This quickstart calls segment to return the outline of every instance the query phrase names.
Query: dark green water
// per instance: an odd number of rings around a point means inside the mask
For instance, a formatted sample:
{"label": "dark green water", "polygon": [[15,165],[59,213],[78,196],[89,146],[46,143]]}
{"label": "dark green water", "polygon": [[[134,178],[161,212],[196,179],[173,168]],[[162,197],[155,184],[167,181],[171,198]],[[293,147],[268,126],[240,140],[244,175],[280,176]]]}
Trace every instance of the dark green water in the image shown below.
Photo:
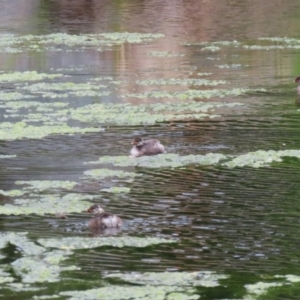
{"label": "dark green water", "polygon": [[[158,138],[166,147],[168,152],[181,155],[217,153],[236,156],[259,150],[278,150],[300,149],[300,124],[299,101],[293,80],[300,72],[300,50],[280,42],[260,41],[261,37],[299,38],[300,8],[298,1],[257,2],[239,1],[49,1],[0,1],[0,45],[4,35],[47,35],[53,33],[65,33],[73,35],[119,32],[160,33],[165,37],[141,43],[124,43],[101,48],[91,45],[74,45],[69,48],[63,44],[37,52],[18,43],[18,53],[2,51],[0,55],[0,75],[12,72],[34,71],[47,74],[60,73],[70,77],[54,79],[56,83],[71,81],[78,84],[104,76],[119,82],[116,86],[108,84],[109,95],[93,96],[89,95],[61,97],[63,91],[51,90],[58,95],[55,99],[32,92],[36,99],[30,99],[45,104],[57,101],[67,104],[72,110],[89,104],[112,103],[128,103],[134,105],[157,103],[181,103],[182,99],[150,96],[142,99],[128,94],[154,91],[183,92],[187,89],[248,88],[252,90],[240,95],[205,99],[197,98],[189,101],[242,103],[242,106],[217,110],[217,118],[185,119],[157,122],[153,125],[105,124],[94,121],[87,124],[76,120],[68,121],[70,126],[99,128],[104,127],[105,131],[80,134],[55,134],[40,138],[0,139],[0,190],[6,191],[24,188],[16,185],[16,181],[48,180],[73,181],[78,184],[70,191],[76,195],[91,195],[108,210],[122,217],[124,225],[120,231],[102,233],[95,237],[85,226],[90,217],[86,212],[71,212],[66,219],[57,219],[52,213],[6,214],[0,211],[0,298],[10,299],[197,299],[197,295],[206,300],[239,299],[299,299],[300,225],[300,160],[292,156],[260,168],[249,166],[230,169],[220,164],[193,164],[175,168],[126,167],[122,169],[140,175],[131,180],[117,178],[101,180],[84,181],[84,171],[100,167],[83,164],[103,156],[129,155],[131,140],[136,136]],[[126,246],[121,248],[110,246],[73,249],[68,253],[67,245],[58,249],[65,252],[65,260],[60,261],[53,280],[37,280],[32,270],[15,267],[20,259],[29,257],[38,262],[46,261],[45,270],[53,266],[45,257],[57,249],[48,246],[46,252],[33,255],[15,241],[5,242],[6,233],[25,233],[30,246],[41,245],[39,239],[62,239],[66,237],[100,239],[108,236],[175,239],[175,243],[164,243],[142,247]],[[184,280],[168,285],[162,280],[161,286],[173,286],[174,290],[157,295],[149,288],[160,284],[131,280],[147,272],[154,274],[171,273],[196,274],[195,284]],[[182,79],[198,78],[198,73],[211,73],[209,80],[225,80],[227,84],[214,87],[175,85],[138,85],[136,80],[177,78]],[[39,203],[43,195],[64,198],[70,190],[49,188],[45,191],[33,191],[21,197],[12,197],[0,194],[0,207],[10,204],[19,205],[18,199]],[[0,94],[0,123],[20,121],[31,112],[31,108],[21,108],[16,116]],[[107,295],[101,296],[74,294],[72,298],[62,292],[85,291],[107,287]],[[24,83],[17,81],[0,83],[0,93],[17,92]],[[221,48],[214,51],[203,49],[201,42],[238,41],[240,46],[209,44]],[[129,193],[114,194],[100,191],[115,186],[131,188]],[[220,276],[206,284],[196,282],[202,275],[201,271]],[[140,286],[150,293],[140,296],[137,291],[126,297],[125,288]],[[124,296],[112,294],[116,288],[124,288]],[[174,57],[156,56],[152,52],[167,52]],[[284,46],[278,47],[250,49],[251,45],[260,46]],[[131,278],[106,277],[118,273]],[[1,159],[1,155],[16,155],[16,157]],[[63,271],[63,267],[71,267],[75,269]],[[282,276],[292,275],[293,280]],[[105,168],[116,169],[111,164]]]}

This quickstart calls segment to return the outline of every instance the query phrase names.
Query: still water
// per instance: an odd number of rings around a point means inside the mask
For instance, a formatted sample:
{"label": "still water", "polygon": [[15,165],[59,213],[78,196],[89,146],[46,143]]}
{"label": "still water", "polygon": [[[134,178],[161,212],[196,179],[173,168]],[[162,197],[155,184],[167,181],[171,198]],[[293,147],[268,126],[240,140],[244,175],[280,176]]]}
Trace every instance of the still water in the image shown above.
{"label": "still water", "polygon": [[[250,162],[231,168],[222,163],[183,163],[176,166],[159,166],[160,158],[147,165],[133,166],[131,162],[121,167],[116,164],[87,164],[103,157],[128,156],[133,138],[137,136],[157,138],[165,145],[168,153],[186,157],[190,155],[222,154],[228,160],[260,150],[269,151],[300,150],[298,99],[294,79],[300,72],[300,5],[299,1],[207,1],[76,1],[0,0],[0,209],[0,263],[0,297],[6,299],[299,299],[300,225],[300,167],[299,158],[292,156],[276,160],[271,157],[258,168]],[[90,217],[82,203],[99,203],[108,211],[118,214],[124,221],[123,229],[93,233],[85,226]],[[112,37],[110,42],[97,44],[93,35],[124,32],[159,35],[135,41]],[[37,80],[1,77],[6,74],[28,71],[56,75],[53,79],[46,76]],[[223,103],[217,110],[207,111],[208,115],[200,116],[193,111],[196,103]],[[126,176],[86,176],[91,169],[129,172]],[[137,110],[129,117],[125,105],[146,107],[140,114],[142,121],[137,122]],[[188,117],[173,109],[186,102],[193,103],[185,113],[195,114]],[[152,238],[158,240],[145,245],[137,245],[133,238],[140,238],[141,243]],[[67,213],[67,219],[59,219],[56,213]],[[100,104],[107,110],[94,113]],[[107,242],[104,246],[90,245],[94,242]],[[120,107],[114,115],[108,107]],[[171,105],[160,112],[159,104]],[[54,182],[74,183],[67,187]],[[84,118],[79,110],[87,108]],[[64,124],[64,129],[50,127]],[[114,238],[119,245],[114,245],[109,238]],[[59,37],[51,34],[66,34]],[[38,184],[47,182],[47,187]]]}

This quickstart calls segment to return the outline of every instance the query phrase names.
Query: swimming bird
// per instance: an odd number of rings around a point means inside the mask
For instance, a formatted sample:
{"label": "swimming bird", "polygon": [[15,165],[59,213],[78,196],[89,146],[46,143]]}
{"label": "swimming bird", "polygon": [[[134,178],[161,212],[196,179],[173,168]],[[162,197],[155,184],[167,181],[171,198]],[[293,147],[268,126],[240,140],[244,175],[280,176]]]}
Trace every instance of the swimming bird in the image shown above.
{"label": "swimming bird", "polygon": [[155,155],[163,153],[165,153],[165,149],[163,145],[158,140],[154,139],[143,140],[142,138],[138,137],[137,137],[133,140],[132,144],[134,145],[130,153],[132,157],[137,157],[145,155]]}
{"label": "swimming bird", "polygon": [[300,76],[299,76],[295,78],[295,82],[298,84],[297,89],[297,91],[300,95]]}
{"label": "swimming bird", "polygon": [[116,215],[108,213],[106,213],[102,207],[98,204],[94,204],[87,209],[87,213],[88,212],[95,214],[89,222],[88,227],[91,229],[99,228],[106,229],[104,228],[120,227],[122,224],[122,220]]}

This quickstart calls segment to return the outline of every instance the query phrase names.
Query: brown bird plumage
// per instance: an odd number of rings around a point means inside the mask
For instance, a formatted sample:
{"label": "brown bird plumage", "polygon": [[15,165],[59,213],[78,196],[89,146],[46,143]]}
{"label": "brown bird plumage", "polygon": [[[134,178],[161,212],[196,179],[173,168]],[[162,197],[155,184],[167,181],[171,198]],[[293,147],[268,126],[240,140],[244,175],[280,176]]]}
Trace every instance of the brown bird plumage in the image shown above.
{"label": "brown bird plumage", "polygon": [[163,153],[165,153],[165,149],[163,145],[158,140],[154,139],[143,140],[142,138],[138,137],[133,140],[132,144],[134,145],[130,153],[132,157],[137,157],[145,155],[155,155]]}
{"label": "brown bird plumage", "polygon": [[87,212],[93,213],[94,214],[93,218],[89,221],[88,227],[92,229],[95,228],[103,228],[103,229],[107,228],[120,227],[122,224],[122,220],[117,216],[113,214],[107,213],[105,213],[105,212],[101,206],[97,204],[93,205],[87,209]]}

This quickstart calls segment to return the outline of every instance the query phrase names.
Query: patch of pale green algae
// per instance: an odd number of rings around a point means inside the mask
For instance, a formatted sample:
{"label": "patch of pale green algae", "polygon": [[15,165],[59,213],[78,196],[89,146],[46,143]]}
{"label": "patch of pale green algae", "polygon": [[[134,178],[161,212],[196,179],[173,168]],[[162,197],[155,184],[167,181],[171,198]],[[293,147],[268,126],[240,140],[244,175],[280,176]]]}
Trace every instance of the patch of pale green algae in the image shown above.
{"label": "patch of pale green algae", "polygon": [[27,233],[16,233],[12,232],[10,233],[0,232],[0,249],[2,249],[6,247],[8,243],[10,243],[16,246],[20,249],[21,249],[23,254],[27,255],[31,255],[35,256],[39,255],[45,251],[45,248],[41,247],[30,241],[27,237]]}
{"label": "patch of pale green algae", "polygon": [[154,286],[196,286],[211,287],[215,287],[220,285],[218,281],[221,279],[225,279],[230,276],[215,273],[215,272],[206,271],[204,272],[161,272],[159,273],[155,272],[137,273],[139,272],[125,273],[116,273],[110,274],[105,276],[105,278],[117,278],[130,283],[135,284],[140,284]]}
{"label": "patch of pale green algae", "polygon": [[[0,100],[4,101],[21,100],[29,98],[33,98],[34,96],[29,95],[25,95],[21,93],[17,92],[4,92],[0,91]],[[2,104],[1,107],[4,107]]]}
{"label": "patch of pale green algae", "polygon": [[58,239],[52,238],[54,239],[38,239],[39,244],[43,245],[44,247],[59,248],[57,249],[67,250],[95,248],[106,246],[110,246],[118,248],[129,247],[143,248],[152,245],[167,243],[176,243],[176,240],[168,239],[147,237],[143,238],[139,237],[122,236],[118,237],[102,237],[98,239],[94,239],[81,237],[69,237]]}
{"label": "patch of pale green algae", "polygon": [[210,42],[192,43],[186,43],[183,45],[188,46],[218,46],[222,47],[221,46],[229,47],[228,46],[232,47],[233,46],[237,46],[241,45],[241,43],[235,40],[231,41],[218,41]]}
{"label": "patch of pale green algae", "polygon": [[296,275],[293,275],[290,274],[286,275],[276,275],[273,277],[278,278],[283,278],[287,281],[293,283],[295,283],[300,282],[300,276]]}
{"label": "patch of pale green algae", "polygon": [[138,176],[139,175],[133,172],[127,172],[119,170],[101,169],[92,169],[94,170],[89,170],[84,172],[84,175],[95,178],[100,179],[108,178],[112,177],[125,178]]}
{"label": "patch of pale green algae", "polygon": [[14,199],[14,205],[10,204],[0,205],[0,215],[25,215],[32,214],[43,215],[47,214],[68,213],[78,213],[86,210],[91,204],[89,201],[95,197],[90,195],[78,194],[71,193],[61,197],[58,195],[53,194],[49,195],[44,195],[41,197],[37,197],[36,202],[32,199]]}
{"label": "patch of pale green algae", "polygon": [[110,91],[101,91],[108,87],[105,85],[101,85],[89,82],[90,83],[79,83],[67,82],[53,83],[41,82],[43,83],[38,83],[21,87],[18,88],[24,91],[29,91],[32,95],[36,94],[40,95],[45,98],[52,98],[50,99],[59,98],[66,98],[70,96],[87,97],[97,97],[110,95]]}
{"label": "patch of pale green algae", "polygon": [[219,164],[228,168],[243,167],[252,167],[256,168],[269,166],[273,162],[281,162],[283,157],[291,157],[300,158],[300,150],[281,150],[277,151],[271,150],[267,151],[259,150],[258,151],[236,156],[232,155],[225,155],[217,153],[209,153],[205,155],[193,155],[181,156],[177,154],[162,154],[154,156],[144,156],[136,158],[132,158],[127,156],[106,156],[100,157],[98,161],[92,161],[84,163],[86,164],[111,164],[115,166],[121,167],[134,166],[151,168],[180,167],[194,164],[205,165],[215,165]]}
{"label": "patch of pale green algae", "polygon": [[116,193],[114,194],[125,193],[129,193],[131,189],[126,187],[109,187],[111,188],[107,188],[101,189],[101,192]]}
{"label": "patch of pale green algae", "polygon": [[[258,282],[254,284],[249,284],[245,285],[245,287],[247,291],[250,295],[253,294],[256,296],[259,296],[267,293],[268,289],[272,287],[279,287],[284,285],[286,283],[278,282]],[[256,299],[258,298],[253,298]]]}
{"label": "patch of pale green algae", "polygon": [[15,155],[0,155],[0,159],[6,159],[18,157]]}
{"label": "patch of pale green algae", "polygon": [[31,181],[16,181],[15,184],[20,185],[26,185],[28,186],[23,188],[26,190],[36,190],[41,191],[57,189],[65,189],[69,190],[73,189],[76,185],[77,184],[76,182],[68,181],[48,180],[33,180]]}
{"label": "patch of pale green algae", "polygon": [[[93,47],[100,51],[103,49],[100,47],[109,47],[126,43],[147,43],[155,39],[164,37],[164,34],[151,34],[133,33],[123,32],[121,33],[112,33],[90,34],[73,35],[65,33],[56,33],[45,35],[23,35],[25,36],[8,35],[4,34],[0,35],[0,51],[6,53],[18,53],[26,51],[41,52],[46,50],[48,51],[71,51],[72,46],[76,52],[84,49]],[[70,47],[66,50],[65,47]]]}
{"label": "patch of pale green algae", "polygon": [[126,104],[95,104],[89,105],[72,110],[69,111],[71,119],[77,120],[86,123],[92,123],[96,122],[102,124],[127,125],[154,124],[158,122],[174,121],[178,120],[195,119],[201,119],[209,117],[215,117],[210,113],[218,108],[229,107],[229,108],[244,105],[241,103],[228,103],[214,102],[210,103],[202,102],[187,102],[185,103],[177,103],[173,104],[169,103],[162,103],[138,105],[137,106]]}
{"label": "patch of pale green algae", "polygon": [[209,80],[205,79],[187,78],[182,79],[178,78],[162,79],[164,78],[160,79],[156,79],[138,80],[136,82],[137,85],[149,86],[154,85],[159,85],[157,86],[164,85],[169,85],[184,86],[188,85],[205,86],[214,86],[224,84],[226,84],[226,81],[222,80]]}
{"label": "patch of pale green algae", "polygon": [[186,55],[182,53],[171,52],[165,51],[150,51],[152,52],[148,52],[147,55],[153,57],[161,57],[165,58],[178,57],[183,57]]}
{"label": "patch of pale green algae", "polygon": [[36,139],[40,139],[50,135],[59,134],[71,134],[80,133],[82,134],[88,132],[98,132],[104,130],[101,128],[85,128],[71,127],[66,124],[60,125],[46,126],[48,125],[35,126],[29,125],[24,122],[11,123],[9,122],[0,123],[0,140],[14,140],[26,138]]}
{"label": "patch of pale green algae", "polygon": [[271,150],[267,151],[261,150],[260,150],[253,152],[249,152],[249,153],[237,156],[233,159],[232,160],[222,164],[230,168],[240,167],[244,167],[247,166],[257,168],[267,166],[271,163],[274,162],[282,162],[282,158],[285,157],[291,157],[300,158],[300,150],[281,150],[277,151]]}
{"label": "patch of pale green algae", "polygon": [[0,283],[1,285],[5,283],[13,282],[14,280],[14,278],[10,276],[10,275],[7,271],[3,270],[0,267]]}
{"label": "patch of pale green algae", "polygon": [[71,296],[70,300],[94,299],[109,300],[133,300],[131,299],[150,300],[195,300],[200,298],[200,296],[193,294],[197,291],[195,289],[183,287],[155,286],[108,286],[105,287],[83,291],[75,291],[61,292],[60,295],[65,296]]}
{"label": "patch of pale green algae", "polygon": [[[60,281],[60,272],[67,270],[73,270],[78,268],[73,266],[67,267],[60,267],[59,263],[66,259],[70,253],[63,251],[57,250],[49,252],[44,247],[37,245],[29,240],[27,237],[27,233],[0,233],[0,248],[3,249],[9,244],[16,246],[23,256],[10,264],[16,275],[22,278],[22,285],[25,283],[52,282]],[[6,282],[13,282],[12,278],[8,277]],[[18,290],[24,290],[24,286],[19,286]],[[16,290],[16,286],[10,285],[12,289]],[[29,288],[25,286],[25,290]],[[0,279],[1,277],[1,270],[0,272]]]}
{"label": "patch of pale green algae", "polygon": [[27,191],[17,190],[10,190],[8,191],[0,190],[0,194],[4,196],[12,197],[16,197],[24,195],[26,192]]}
{"label": "patch of pale green algae", "polygon": [[64,76],[61,74],[54,74],[38,73],[35,71],[27,71],[25,72],[17,72],[0,74],[0,83],[8,83],[24,81],[26,82],[31,81],[36,81],[46,79],[52,79]]}
{"label": "patch of pale green algae", "polygon": [[193,164],[210,165],[216,164],[228,157],[224,155],[216,153],[210,153],[205,155],[193,155],[181,156],[177,154],[162,154],[155,156],[144,156],[137,158],[133,158],[126,156],[105,156],[101,157],[98,161],[87,162],[86,164],[111,164],[115,166],[123,167],[130,166],[134,166],[154,168],[175,167],[179,167]]}
{"label": "patch of pale green algae", "polygon": [[[60,102],[43,106],[43,104],[38,102],[31,101],[29,102],[20,102],[9,103],[7,107],[14,109],[37,107],[38,113],[31,113],[25,116],[24,121],[15,123],[6,122],[0,123],[0,140],[13,140],[25,138],[33,138],[37,139],[56,134],[70,134],[102,131],[102,128],[84,128],[70,127],[65,123],[69,120],[74,120],[86,123],[99,123],[107,125],[129,125],[152,124],[159,122],[193,119],[213,118],[218,116],[211,114],[214,110],[225,107],[229,108],[244,104],[240,103],[228,103],[214,102],[210,103],[200,102],[191,102],[171,104],[172,103],[161,103],[146,105],[140,105],[136,106],[123,104],[95,104],[89,105],[75,109],[63,109],[51,112],[51,109],[55,109],[61,107]],[[25,122],[39,122],[43,122],[44,125],[38,126],[29,125]]]}
{"label": "patch of pale green algae", "polygon": [[13,267],[16,274],[22,278],[22,282],[28,283],[45,282],[55,282],[60,281],[60,272],[68,270],[74,270],[79,269],[75,266],[63,267],[59,266],[59,263],[68,258],[63,251],[52,251],[50,252],[45,252],[42,256],[26,257],[21,258],[15,261],[11,264]]}
{"label": "patch of pale green algae", "polygon": [[64,107],[68,105],[67,103],[60,102],[48,103],[44,103],[36,101],[14,101],[12,102],[6,102],[0,106],[1,107],[5,108],[6,110],[9,109],[17,110],[23,108],[25,108],[30,109],[35,108],[39,111],[44,111],[48,112],[58,108]]}
{"label": "patch of pale green algae", "polygon": [[123,98],[127,97],[143,99],[148,98],[155,98],[178,99],[182,100],[191,99],[189,100],[196,99],[222,98],[230,96],[238,96],[243,95],[248,93],[259,92],[266,92],[266,89],[237,88],[233,88],[231,89],[222,89],[200,90],[194,90],[190,89],[186,91],[173,92],[161,91],[156,91],[141,93],[126,94]]}

